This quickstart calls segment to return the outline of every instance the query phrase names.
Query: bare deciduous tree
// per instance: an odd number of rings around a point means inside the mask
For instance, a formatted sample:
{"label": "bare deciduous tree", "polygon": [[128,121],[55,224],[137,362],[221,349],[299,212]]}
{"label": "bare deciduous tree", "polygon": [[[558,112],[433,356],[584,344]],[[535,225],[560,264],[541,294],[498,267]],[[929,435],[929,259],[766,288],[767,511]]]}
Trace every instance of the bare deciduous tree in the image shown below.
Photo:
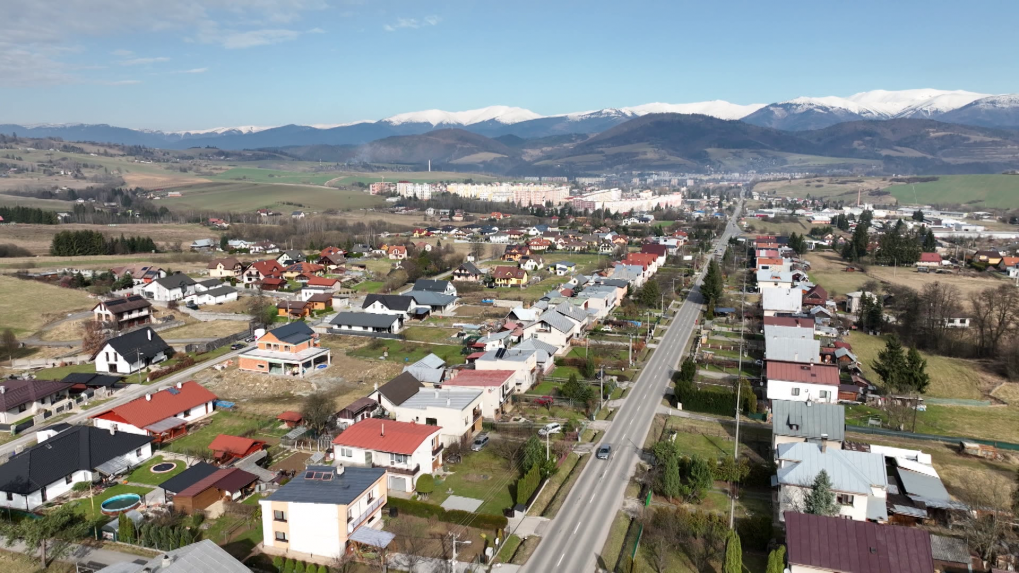
{"label": "bare deciduous tree", "polygon": [[943,348],[946,342],[950,328],[948,319],[958,317],[960,309],[960,296],[959,289],[953,285],[937,282],[925,284],[919,295],[919,301],[920,329],[924,332],[928,347],[937,350]]}
{"label": "bare deciduous tree", "polygon": [[102,323],[91,320],[86,320],[82,326],[82,347],[83,353],[93,355],[98,352],[105,346],[107,339]]}
{"label": "bare deciduous tree", "polygon": [[978,293],[971,293],[969,298],[973,313],[973,327],[977,340],[977,349],[980,356],[996,356],[1006,335],[1014,331],[1019,320],[1019,310],[1016,306],[1019,302],[1019,290],[1010,285],[1002,285],[996,288],[988,289]]}
{"label": "bare deciduous tree", "polygon": [[976,550],[984,560],[990,560],[1002,547],[1002,543],[1014,535],[1011,527],[1009,510],[1011,502],[1013,487],[1009,480],[995,474],[971,472],[967,479],[967,492],[965,500],[974,512],[970,514],[962,525],[970,548]]}

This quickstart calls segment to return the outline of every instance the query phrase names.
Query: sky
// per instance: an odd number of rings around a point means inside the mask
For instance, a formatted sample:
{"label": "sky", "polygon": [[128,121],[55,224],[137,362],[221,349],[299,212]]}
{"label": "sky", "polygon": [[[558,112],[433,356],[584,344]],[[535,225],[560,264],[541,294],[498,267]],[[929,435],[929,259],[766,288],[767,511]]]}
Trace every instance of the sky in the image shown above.
{"label": "sky", "polygon": [[133,128],[175,130],[251,125],[255,126],[337,124],[435,108],[453,112],[495,105],[519,106],[546,115],[659,102],[682,103],[719,99],[741,104],[777,102],[800,96],[848,95],[874,89],[962,89],[991,94],[1019,92],[1019,61],[1016,56],[1014,22],[1019,20],[1019,3],[1011,0],[952,1],[650,0],[113,0],[1,0],[0,5],[0,123],[102,123]]}

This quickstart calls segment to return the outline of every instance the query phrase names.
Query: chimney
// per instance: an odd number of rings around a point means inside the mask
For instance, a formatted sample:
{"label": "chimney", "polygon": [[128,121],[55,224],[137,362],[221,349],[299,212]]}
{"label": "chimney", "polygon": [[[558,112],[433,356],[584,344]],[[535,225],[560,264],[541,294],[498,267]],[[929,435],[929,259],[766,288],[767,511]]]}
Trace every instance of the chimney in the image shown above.
{"label": "chimney", "polygon": [[384,425],[384,421],[381,425],[381,436],[383,437],[385,436]]}
{"label": "chimney", "polygon": [[145,396],[146,401],[151,401],[152,396],[151,393],[146,393]]}
{"label": "chimney", "polygon": [[[147,338],[150,342],[152,339],[152,332],[151,328],[150,328],[146,330],[147,336]],[[165,557],[164,560],[166,559]]]}
{"label": "chimney", "polygon": [[178,389],[182,389],[182,385],[183,383],[182,381],[178,381],[176,384],[176,388]]}
{"label": "chimney", "polygon": [[170,567],[174,560],[172,556],[164,554],[161,561],[161,568],[166,569]]}
{"label": "chimney", "polygon": [[447,407],[450,407],[451,405],[451,398],[447,397],[446,404]]}
{"label": "chimney", "polygon": [[335,469],[336,473],[336,475],[342,475],[344,472],[344,466],[342,465],[337,465]]}
{"label": "chimney", "polygon": [[828,434],[822,434],[821,439],[821,449],[822,453],[826,453],[828,445]]}
{"label": "chimney", "polygon": [[111,436],[112,436],[116,434],[116,430],[114,426],[112,426],[109,428],[109,432]]}
{"label": "chimney", "polygon": [[4,386],[0,386],[0,394],[5,394],[6,390],[6,387]]}
{"label": "chimney", "polygon": [[374,391],[377,391],[378,389],[378,384],[376,381],[373,385]]}

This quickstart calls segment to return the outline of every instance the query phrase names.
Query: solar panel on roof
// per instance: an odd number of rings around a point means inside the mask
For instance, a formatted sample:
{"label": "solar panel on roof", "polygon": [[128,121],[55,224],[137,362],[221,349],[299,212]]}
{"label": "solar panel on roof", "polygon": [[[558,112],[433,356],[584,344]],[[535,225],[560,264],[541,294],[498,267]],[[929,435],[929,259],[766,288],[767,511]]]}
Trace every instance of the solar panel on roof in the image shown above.
{"label": "solar panel on roof", "polygon": [[331,481],[332,477],[333,477],[331,473],[324,473],[320,474],[320,476],[323,481]]}
{"label": "solar panel on roof", "polygon": [[174,388],[169,388],[168,391],[170,393],[173,395],[177,395],[181,393],[180,392],[178,389]]}
{"label": "solar panel on roof", "polygon": [[315,472],[307,472],[305,475],[305,479],[314,479],[316,474]]}

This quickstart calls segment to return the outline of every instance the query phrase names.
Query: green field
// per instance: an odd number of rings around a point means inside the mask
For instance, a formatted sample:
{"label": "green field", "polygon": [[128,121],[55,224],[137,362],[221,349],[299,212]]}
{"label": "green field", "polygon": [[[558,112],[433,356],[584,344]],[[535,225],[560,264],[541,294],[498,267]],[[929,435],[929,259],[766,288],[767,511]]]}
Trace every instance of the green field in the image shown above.
{"label": "green field", "polygon": [[931,204],[960,204],[971,205],[978,208],[1019,208],[1019,176],[995,174],[997,175],[963,175],[941,176],[937,181],[907,185],[897,185],[891,188],[892,195],[901,203],[912,204],[918,203]]}
{"label": "green field", "polygon": [[328,181],[338,177],[340,173],[323,173],[288,171],[256,168],[233,168],[209,178],[219,180],[243,181],[263,183],[283,183],[290,184],[323,185]]}
{"label": "green field", "polygon": [[73,208],[72,202],[53,199],[45,199],[30,197],[24,197],[4,194],[0,194],[0,206],[9,207],[17,206],[58,211],[65,211],[70,212]]}
{"label": "green field", "polygon": [[196,209],[239,212],[252,211],[262,208],[271,208],[285,213],[300,209],[323,210],[331,209],[348,210],[380,206],[385,203],[383,198],[358,191],[349,191],[330,188],[298,185],[247,182],[243,183],[221,182],[193,186],[177,189],[182,193],[182,197],[167,198],[160,201],[169,208],[178,210],[185,209]]}

